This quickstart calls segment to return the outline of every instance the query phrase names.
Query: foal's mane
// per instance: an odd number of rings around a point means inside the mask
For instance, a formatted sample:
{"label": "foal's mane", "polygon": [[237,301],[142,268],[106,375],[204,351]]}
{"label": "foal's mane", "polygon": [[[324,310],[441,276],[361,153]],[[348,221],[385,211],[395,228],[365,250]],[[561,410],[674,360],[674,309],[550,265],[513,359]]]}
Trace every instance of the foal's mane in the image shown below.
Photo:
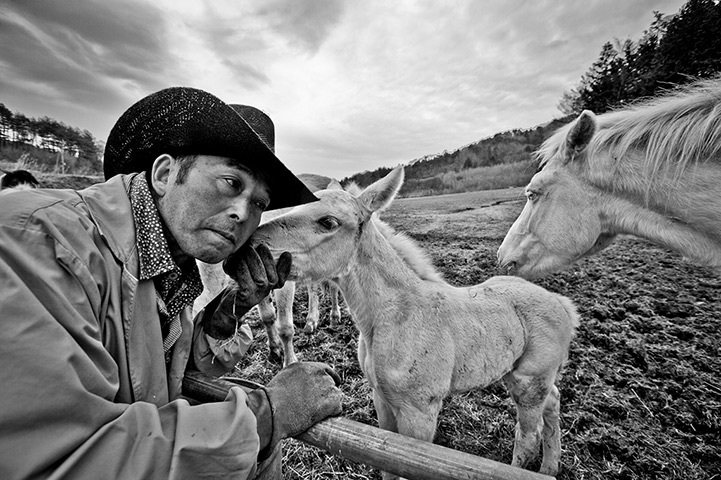
{"label": "foal's mane", "polygon": [[390,225],[383,221],[375,213],[372,220],[382,235],[410,268],[423,280],[434,282],[444,282],[442,275],[436,269],[427,253],[410,237],[406,234],[395,230]]}
{"label": "foal's mane", "polygon": [[[378,229],[381,234],[404,261],[421,279],[434,282],[444,282],[442,275],[436,269],[427,253],[410,237],[407,234],[397,231],[387,223],[380,219],[377,211],[372,216],[372,221]],[[354,181],[343,188],[347,192],[356,197],[363,191]]]}
{"label": "foal's mane", "polygon": [[[630,149],[637,148],[645,152],[644,166],[649,176],[673,169],[678,177],[690,164],[715,157],[721,150],[721,75],[712,79],[700,81],[658,97],[641,101],[628,107],[598,115],[598,131],[586,149],[589,156],[605,151],[618,160]],[[536,154],[542,166],[555,156],[563,152],[566,136],[572,124],[561,128],[540,147]]]}

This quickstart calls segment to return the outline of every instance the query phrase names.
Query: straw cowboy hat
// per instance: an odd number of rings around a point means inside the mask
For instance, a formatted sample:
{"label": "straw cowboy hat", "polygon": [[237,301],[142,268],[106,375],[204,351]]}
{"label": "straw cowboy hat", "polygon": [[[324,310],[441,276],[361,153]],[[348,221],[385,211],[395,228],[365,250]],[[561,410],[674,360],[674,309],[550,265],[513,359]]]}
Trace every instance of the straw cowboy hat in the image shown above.
{"label": "straw cowboy hat", "polygon": [[318,200],[310,191],[274,154],[274,126],[270,118],[258,109],[244,105],[228,105],[210,93],[197,89],[185,87],[172,87],[157,92],[142,99],[130,107],[119,119],[111,131],[106,144],[104,156],[104,173],[106,179],[118,174],[146,171],[161,154],[178,155],[211,155],[231,158],[256,171],[263,173],[271,192],[271,201],[268,210],[289,207]]}

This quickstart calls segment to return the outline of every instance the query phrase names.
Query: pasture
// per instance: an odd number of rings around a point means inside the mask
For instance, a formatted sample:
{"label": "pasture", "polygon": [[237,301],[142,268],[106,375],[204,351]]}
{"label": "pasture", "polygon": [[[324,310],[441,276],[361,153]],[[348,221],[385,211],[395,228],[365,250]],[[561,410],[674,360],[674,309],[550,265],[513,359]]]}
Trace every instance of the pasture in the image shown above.
{"label": "pasture", "polygon": [[[559,479],[721,479],[721,359],[721,280],[709,270],[685,262],[676,254],[633,237],[623,237],[600,254],[581,260],[567,270],[534,282],[575,301],[582,320],[560,383],[562,440],[563,450]],[[495,254],[505,234],[523,207],[522,188],[428,197],[397,199],[381,217],[392,226],[411,235],[430,255],[448,282],[458,286],[476,284],[498,273]],[[497,383],[478,393],[459,394],[447,400],[441,413],[435,443],[510,464],[516,411],[502,384]],[[296,333],[295,346],[301,360],[322,360],[334,366],[344,381],[344,417],[377,426],[369,388],[356,360],[357,332],[345,311],[339,327],[330,328],[326,317],[315,334]],[[287,479],[379,479],[381,473],[292,440],[285,442],[284,472]],[[255,312],[249,319],[256,339],[247,359],[238,366],[238,375],[264,384],[280,367],[266,361],[268,352],[264,329]],[[307,308],[303,294],[298,296],[295,315],[300,327]],[[330,300],[323,299],[321,314],[326,316]]]}

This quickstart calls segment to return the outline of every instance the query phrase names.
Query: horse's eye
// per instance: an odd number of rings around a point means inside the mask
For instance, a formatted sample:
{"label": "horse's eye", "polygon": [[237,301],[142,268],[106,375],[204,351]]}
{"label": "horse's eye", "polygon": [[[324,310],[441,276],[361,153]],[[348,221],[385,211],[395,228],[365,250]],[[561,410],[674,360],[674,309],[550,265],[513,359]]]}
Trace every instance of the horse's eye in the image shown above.
{"label": "horse's eye", "polygon": [[335,218],[331,216],[327,216],[322,218],[318,220],[318,224],[325,229],[330,231],[336,228],[340,225],[340,222]]}
{"label": "horse's eye", "polygon": [[538,199],[539,195],[537,192],[532,191],[528,191],[526,194],[528,201],[532,202],[532,203],[536,201]]}

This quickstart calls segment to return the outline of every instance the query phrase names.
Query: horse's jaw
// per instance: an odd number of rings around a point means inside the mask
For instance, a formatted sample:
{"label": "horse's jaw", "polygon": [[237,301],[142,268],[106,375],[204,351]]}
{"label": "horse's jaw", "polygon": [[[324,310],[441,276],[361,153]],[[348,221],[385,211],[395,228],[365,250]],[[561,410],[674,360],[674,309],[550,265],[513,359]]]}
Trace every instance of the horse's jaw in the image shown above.
{"label": "horse's jaw", "polygon": [[601,233],[590,248],[580,254],[574,255],[569,252],[553,252],[549,250],[538,240],[531,235],[523,240],[514,248],[508,245],[502,245],[498,252],[498,265],[507,274],[521,277],[530,280],[535,279],[566,269],[580,259],[595,254],[608,247],[616,238],[616,233]]}

